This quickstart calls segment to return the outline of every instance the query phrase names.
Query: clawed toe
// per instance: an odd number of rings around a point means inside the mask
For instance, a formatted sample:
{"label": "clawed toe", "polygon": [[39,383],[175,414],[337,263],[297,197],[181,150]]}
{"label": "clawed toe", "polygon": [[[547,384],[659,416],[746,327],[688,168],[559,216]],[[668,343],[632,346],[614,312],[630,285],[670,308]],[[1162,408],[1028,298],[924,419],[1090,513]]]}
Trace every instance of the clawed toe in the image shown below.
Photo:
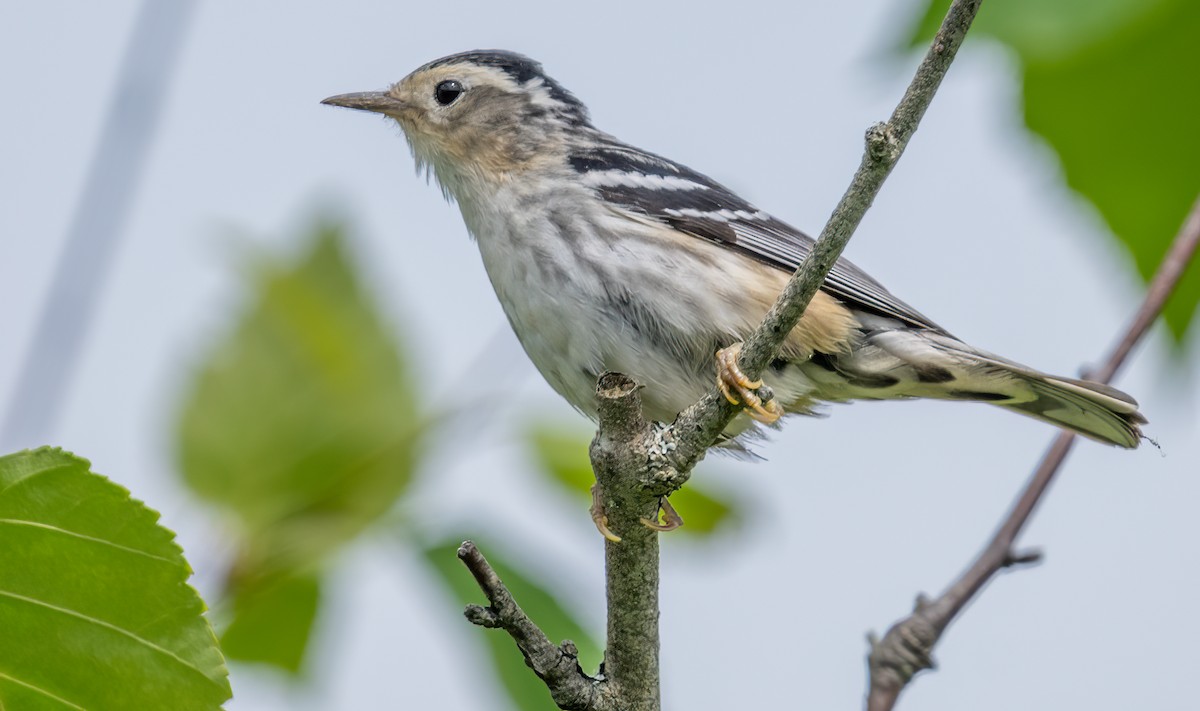
{"label": "clawed toe", "polygon": [[[642,524],[649,528],[659,532],[668,532],[677,529],[683,525],[684,521],[665,496],[659,498],[658,507],[654,520],[643,518],[639,519]],[[591,487],[592,501],[590,511],[591,517],[598,531],[608,540],[615,543],[623,540],[608,528],[608,518],[604,508],[601,486],[597,483]]]}
{"label": "clawed toe", "polygon": [[762,380],[750,380],[741,370],[737,362],[742,343],[737,343],[716,352],[717,368],[717,385],[726,399],[732,404],[745,406],[747,414],[754,419],[765,424],[773,424],[784,414],[782,409],[774,399],[764,401],[754,391],[763,386]]}
{"label": "clawed toe", "polygon": [[608,527],[608,518],[602,500],[602,491],[599,483],[594,483],[591,489],[592,499],[592,503],[590,510],[591,517],[598,531],[608,540],[614,542],[620,542],[622,539],[611,531]]}
{"label": "clawed toe", "polygon": [[[682,518],[670,503],[668,498],[664,496],[659,498],[659,512],[656,512],[655,521],[641,517],[640,522],[647,527],[660,532],[667,532],[675,530],[682,526],[684,522]],[[659,520],[659,513],[661,513],[661,520]]]}

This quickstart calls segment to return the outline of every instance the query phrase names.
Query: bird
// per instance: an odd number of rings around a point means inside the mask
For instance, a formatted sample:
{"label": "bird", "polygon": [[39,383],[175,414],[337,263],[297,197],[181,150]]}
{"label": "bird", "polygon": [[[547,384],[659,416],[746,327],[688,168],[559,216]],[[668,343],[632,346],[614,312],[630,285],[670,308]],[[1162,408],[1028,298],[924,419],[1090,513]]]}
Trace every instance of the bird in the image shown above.
{"label": "bird", "polygon": [[622,372],[641,384],[645,416],[667,423],[716,384],[728,399],[744,408],[722,434],[721,446],[736,449],[786,414],[821,414],[821,403],[922,398],[985,403],[1028,416],[1107,444],[1136,449],[1145,419],[1133,398],[1114,387],[1081,379],[1050,375],[965,343],[900,299],[849,260],[839,259],[760,380],[749,380],[736,365],[739,346],[761,320],[815,243],[808,235],[755,206],[715,180],[680,163],[633,146],[595,127],[585,104],[525,55],[503,50],[473,50],[428,62],[385,90],[330,96],[323,104],[382,114],[400,125],[419,171],[434,179],[448,200],[457,204],[507,318],[526,353],[552,388],[578,410],[596,419],[596,378],[606,371]]}

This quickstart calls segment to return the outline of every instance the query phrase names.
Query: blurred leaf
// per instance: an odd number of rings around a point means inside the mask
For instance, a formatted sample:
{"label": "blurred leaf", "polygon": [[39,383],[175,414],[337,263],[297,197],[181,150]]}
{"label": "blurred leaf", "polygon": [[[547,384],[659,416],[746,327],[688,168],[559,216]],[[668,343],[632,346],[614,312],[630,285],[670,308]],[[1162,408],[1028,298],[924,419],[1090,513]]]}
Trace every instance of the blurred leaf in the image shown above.
{"label": "blurred leaf", "polygon": [[[554,481],[564,486],[573,493],[582,492],[590,498],[590,490],[595,480],[589,457],[589,438],[573,429],[569,430],[543,423],[533,425],[529,434],[529,439],[542,470]],[[686,534],[704,536],[711,534],[721,527],[735,522],[738,518],[735,507],[707,490],[694,479],[670,496],[671,502],[685,521],[685,525],[671,535]]]}
{"label": "blurred leaf", "polygon": [[244,542],[255,547],[261,565],[284,568],[305,564],[350,540],[389,510],[412,478],[421,424],[404,360],[363,292],[345,255],[341,228],[327,225],[315,229],[307,254],[293,267],[272,266],[262,271],[253,287],[258,297],[230,337],[218,345],[194,383],[180,421],[180,463],[186,481],[197,493],[234,511],[245,532]]}
{"label": "blurred leaf", "polygon": [[[293,265],[270,264],[256,271],[252,290],[256,298],[230,336],[219,343],[194,382],[180,420],[179,460],[186,481],[196,492],[233,512],[240,532],[238,561],[228,583],[236,618],[232,628],[234,656],[273,663],[288,671],[299,669],[318,600],[316,573],[320,561],[388,512],[413,477],[423,425],[405,363],[363,290],[345,254],[341,227],[326,225],[314,228],[306,253]],[[282,588],[272,589],[281,580],[291,582]]]}
{"label": "blurred leaf", "polygon": [[[1196,129],[1200,111],[1200,52],[1196,51],[1200,28],[1200,4],[1191,1],[1175,4],[1173,12],[1160,18],[1154,27],[1124,33],[1092,51],[1056,64],[1030,64],[1025,74],[1026,120],[1029,127],[1046,138],[1061,156],[1068,184],[1093,202],[1132,255],[1143,278],[1148,280],[1154,273],[1200,191],[1200,133]],[[1181,339],[1192,320],[1200,297],[1200,276],[1194,268],[1180,284],[1163,312],[1173,335]]]}
{"label": "blurred leaf", "polygon": [[[971,36],[986,34],[998,39],[1016,50],[1024,61],[1049,61],[1069,56],[1145,20],[1176,0],[1006,0],[1005,2],[985,4],[972,26]],[[908,46],[924,50],[943,20],[950,5],[950,0],[932,0],[909,36]]]}
{"label": "blurred leaf", "polygon": [[128,490],[91,471],[87,461],[57,449],[44,448],[0,457],[0,615],[0,707],[12,709],[216,709],[231,696],[226,667],[213,631],[203,614],[206,606],[187,581],[192,572],[171,532],[156,523],[160,515],[130,497]]}
{"label": "blurred leaf", "polygon": [[[595,673],[602,658],[602,649],[565,608],[540,584],[530,575],[518,570],[496,544],[489,544],[484,554],[529,617],[556,643],[568,638],[577,645],[582,666],[588,673]],[[522,655],[510,637],[504,631],[475,628],[474,633],[488,645],[495,671],[517,710],[524,711],[552,711],[556,708],[544,684],[527,666]],[[486,600],[471,575],[456,557],[460,539],[447,539],[425,547],[424,554],[431,567],[451,591],[459,605],[486,604]],[[459,616],[460,624],[470,625]]]}
{"label": "blurred leaf", "polygon": [[265,581],[238,595],[234,601],[233,619],[222,634],[222,646],[228,658],[241,661],[266,663],[294,674],[299,673],[320,600],[320,579],[314,574],[290,574]]}
{"label": "blurred leaf", "polygon": [[[1190,0],[1017,0],[985,5],[973,32],[989,34],[1013,48],[1023,63],[1025,120],[1030,129],[1045,138],[1060,158],[1067,183],[1095,205],[1121,243],[1129,250],[1143,279],[1151,277],[1200,191],[1200,134],[1195,127],[1200,108],[1200,52],[1195,51],[1200,33],[1200,4]],[[1182,339],[1200,302],[1200,279],[1194,267],[1181,283],[1165,311],[1166,322],[1176,338]],[[949,2],[934,0],[913,37],[914,44],[923,43],[937,25]]]}

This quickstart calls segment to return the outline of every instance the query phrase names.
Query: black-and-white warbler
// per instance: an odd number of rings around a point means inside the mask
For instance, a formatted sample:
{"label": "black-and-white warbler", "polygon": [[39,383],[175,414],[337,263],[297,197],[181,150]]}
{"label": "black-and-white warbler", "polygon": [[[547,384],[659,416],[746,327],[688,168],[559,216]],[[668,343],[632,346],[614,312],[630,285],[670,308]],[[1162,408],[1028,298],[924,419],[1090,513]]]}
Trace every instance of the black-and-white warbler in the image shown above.
{"label": "black-and-white warbler", "polygon": [[[763,378],[775,397],[763,403],[736,365],[737,344],[756,326],[814,243],[808,236],[758,209],[709,178],[682,165],[624,143],[592,126],[585,106],[527,57],[505,51],[472,51],[429,62],[385,91],[334,96],[323,103],[381,113],[400,123],[418,165],[433,173],[446,195],[457,202],[508,319],[530,358],[552,387],[578,409],[594,417],[597,375],[609,370],[625,373],[643,385],[646,416],[667,422],[711,387],[717,353],[717,380],[727,396],[746,405],[748,416],[773,423],[783,410],[808,414],[817,402],[921,397],[990,403],[1121,447],[1137,447],[1143,418],[1134,399],[1112,387],[1071,378],[1051,376],[969,346],[902,301],[848,261],[840,260]],[[731,439],[754,424],[740,415],[725,432]]]}

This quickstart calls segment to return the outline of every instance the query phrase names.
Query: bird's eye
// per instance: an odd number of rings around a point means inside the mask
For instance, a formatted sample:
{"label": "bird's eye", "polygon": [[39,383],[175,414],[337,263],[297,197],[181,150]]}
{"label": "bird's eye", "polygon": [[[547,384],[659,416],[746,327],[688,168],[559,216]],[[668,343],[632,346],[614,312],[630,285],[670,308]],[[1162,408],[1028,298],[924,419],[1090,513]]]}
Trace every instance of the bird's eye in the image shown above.
{"label": "bird's eye", "polygon": [[449,105],[458,99],[465,90],[460,82],[453,80],[445,80],[436,85],[434,94],[436,101],[441,105],[445,106]]}

